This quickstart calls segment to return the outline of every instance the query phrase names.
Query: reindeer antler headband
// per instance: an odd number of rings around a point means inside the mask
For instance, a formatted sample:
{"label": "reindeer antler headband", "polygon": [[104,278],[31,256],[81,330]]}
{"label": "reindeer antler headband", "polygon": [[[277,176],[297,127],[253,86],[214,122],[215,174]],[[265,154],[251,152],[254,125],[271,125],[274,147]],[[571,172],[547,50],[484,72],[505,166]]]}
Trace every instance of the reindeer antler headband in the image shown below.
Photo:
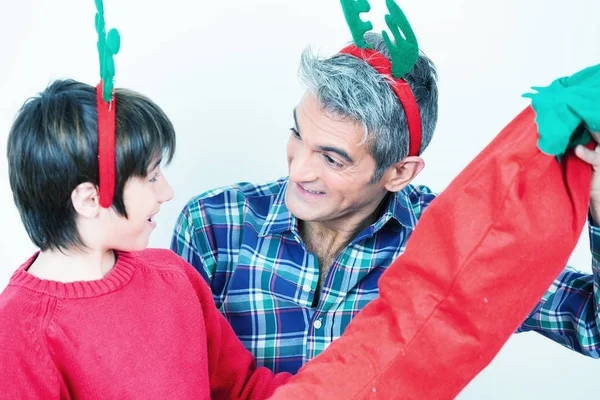
{"label": "reindeer antler headband", "polygon": [[409,156],[418,156],[421,145],[422,131],[419,107],[408,83],[402,77],[413,68],[418,58],[418,45],[416,37],[405,15],[398,5],[392,0],[386,0],[386,4],[390,14],[385,16],[386,24],[393,34],[396,45],[392,43],[387,32],[383,31],[382,35],[391,55],[391,62],[382,54],[371,48],[364,40],[364,34],[374,28],[371,22],[361,20],[360,14],[370,11],[370,5],[367,0],[341,0],[342,7],[355,44],[343,48],[340,53],[348,54],[364,60],[381,74],[387,77],[388,82],[401,103],[406,115],[409,133]]}
{"label": "reindeer antler headband", "polygon": [[115,190],[116,170],[116,103],[113,91],[115,70],[113,55],[118,53],[120,46],[120,35],[116,29],[111,29],[107,35],[105,26],[103,0],[95,0],[97,12],[95,18],[95,25],[98,36],[97,46],[99,55],[100,69],[100,75],[101,79],[96,88],[98,120],[98,154],[99,176],[99,189],[100,205],[105,208],[109,208],[112,204]]}

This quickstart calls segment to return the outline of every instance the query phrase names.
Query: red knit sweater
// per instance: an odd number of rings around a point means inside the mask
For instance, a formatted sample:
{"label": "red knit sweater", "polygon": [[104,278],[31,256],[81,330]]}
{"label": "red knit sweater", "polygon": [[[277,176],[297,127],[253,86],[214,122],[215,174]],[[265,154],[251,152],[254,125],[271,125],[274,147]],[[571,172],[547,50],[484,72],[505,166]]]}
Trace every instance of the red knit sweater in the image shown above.
{"label": "red knit sweater", "polygon": [[266,398],[290,377],[286,373],[275,375],[265,368],[255,368],[253,357],[241,344],[227,322],[215,306],[210,289],[194,269],[169,250],[150,249],[137,253],[118,252],[116,264],[106,277],[98,281],[62,283],[38,279],[26,271],[36,257],[32,257],[16,271],[0,298],[0,393],[3,398],[52,399],[61,398],[94,399],[209,399]]}

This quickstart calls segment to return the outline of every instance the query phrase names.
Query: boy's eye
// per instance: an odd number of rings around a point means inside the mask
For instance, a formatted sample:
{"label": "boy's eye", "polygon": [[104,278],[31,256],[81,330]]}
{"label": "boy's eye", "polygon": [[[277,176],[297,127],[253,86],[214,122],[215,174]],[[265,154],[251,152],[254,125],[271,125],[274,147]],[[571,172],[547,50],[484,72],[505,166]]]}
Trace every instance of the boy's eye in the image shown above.
{"label": "boy's eye", "polygon": [[156,182],[159,175],[160,174],[156,173],[149,179],[149,182],[153,182],[152,183]]}

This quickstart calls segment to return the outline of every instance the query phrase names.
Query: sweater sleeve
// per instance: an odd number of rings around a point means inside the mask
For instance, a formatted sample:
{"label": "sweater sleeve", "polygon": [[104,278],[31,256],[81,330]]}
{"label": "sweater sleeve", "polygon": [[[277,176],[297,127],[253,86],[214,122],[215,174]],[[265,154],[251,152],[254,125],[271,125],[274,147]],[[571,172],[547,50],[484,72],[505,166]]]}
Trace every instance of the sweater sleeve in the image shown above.
{"label": "sweater sleeve", "polygon": [[209,367],[208,365],[211,393],[211,399],[267,399],[277,388],[285,383],[292,375],[284,372],[276,374],[264,367],[256,367],[253,355],[244,347],[227,321],[216,307],[209,287],[189,264],[182,260],[187,274],[198,295],[206,326],[207,347]]}
{"label": "sweater sleeve", "polygon": [[[7,304],[0,299],[0,389],[0,397],[8,399],[61,399],[61,386],[59,378],[47,352],[47,348],[39,333],[43,318],[39,314],[39,308],[35,306],[34,302],[24,302],[18,301]],[[17,290],[9,287],[3,295],[4,299],[12,296],[13,300],[20,295]]]}
{"label": "sweater sleeve", "polygon": [[[0,350],[0,358],[2,361],[2,368],[3,372],[0,376],[0,391],[5,398],[10,399],[56,399],[60,398],[60,387],[53,371],[45,367],[45,363],[36,357],[34,349],[22,347],[20,349],[12,348]],[[7,345],[3,343],[3,347]]]}

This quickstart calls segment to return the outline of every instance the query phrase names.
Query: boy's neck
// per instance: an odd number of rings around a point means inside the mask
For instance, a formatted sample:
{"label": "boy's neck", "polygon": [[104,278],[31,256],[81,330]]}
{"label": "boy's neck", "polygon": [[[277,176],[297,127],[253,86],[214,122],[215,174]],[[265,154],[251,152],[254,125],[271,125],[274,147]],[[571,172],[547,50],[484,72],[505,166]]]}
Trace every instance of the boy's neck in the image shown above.
{"label": "boy's neck", "polygon": [[116,259],[116,255],[112,250],[98,251],[86,249],[60,252],[56,250],[49,250],[41,252],[28,269],[28,272],[38,278],[66,283],[80,281],[89,281],[101,279],[109,273],[115,265]]}

